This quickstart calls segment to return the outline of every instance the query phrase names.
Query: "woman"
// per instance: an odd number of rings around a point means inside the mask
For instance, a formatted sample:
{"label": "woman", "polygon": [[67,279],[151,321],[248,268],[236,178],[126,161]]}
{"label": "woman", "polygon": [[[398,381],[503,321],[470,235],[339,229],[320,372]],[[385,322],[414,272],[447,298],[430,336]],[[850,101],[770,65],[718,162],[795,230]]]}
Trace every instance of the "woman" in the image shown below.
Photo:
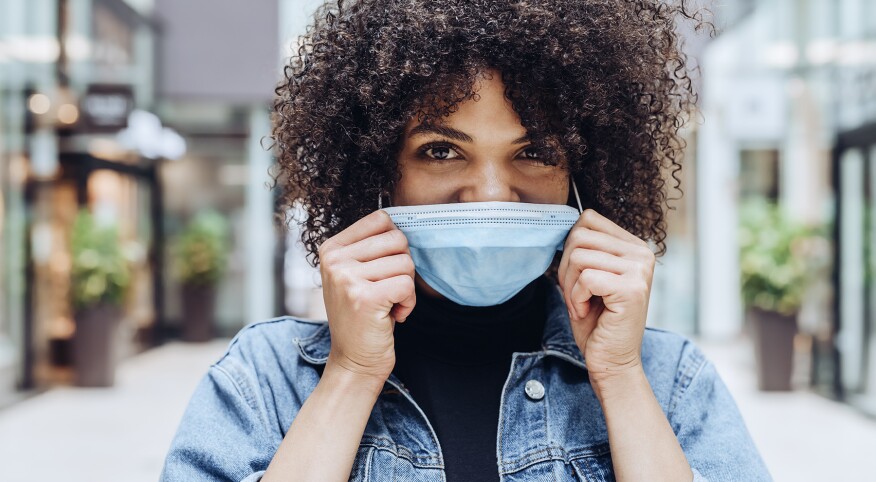
{"label": "woman", "polygon": [[165,462],[164,480],[364,481],[573,480],[758,481],[770,478],[727,389],[713,367],[690,341],[672,333],[645,327],[655,257],[664,252],[664,169],[677,173],[683,143],[678,133],[694,100],[674,27],[677,16],[698,19],[682,7],[655,0],[362,0],[323,7],[277,89],[275,136],[284,201],[306,205],[303,240],[321,271],[328,322],[285,317],[247,326],[196,389]]}

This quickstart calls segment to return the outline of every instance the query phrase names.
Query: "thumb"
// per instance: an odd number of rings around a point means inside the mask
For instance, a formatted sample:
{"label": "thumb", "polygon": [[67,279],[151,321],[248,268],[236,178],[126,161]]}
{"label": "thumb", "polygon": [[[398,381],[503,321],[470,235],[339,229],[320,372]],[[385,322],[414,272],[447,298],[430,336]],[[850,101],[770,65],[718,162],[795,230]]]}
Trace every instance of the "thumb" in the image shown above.
{"label": "thumb", "polygon": [[599,316],[603,310],[604,306],[601,297],[594,296],[587,302],[588,308],[585,316],[578,318],[574,311],[570,311],[570,321],[571,327],[574,337],[582,352],[591,333],[596,328]]}

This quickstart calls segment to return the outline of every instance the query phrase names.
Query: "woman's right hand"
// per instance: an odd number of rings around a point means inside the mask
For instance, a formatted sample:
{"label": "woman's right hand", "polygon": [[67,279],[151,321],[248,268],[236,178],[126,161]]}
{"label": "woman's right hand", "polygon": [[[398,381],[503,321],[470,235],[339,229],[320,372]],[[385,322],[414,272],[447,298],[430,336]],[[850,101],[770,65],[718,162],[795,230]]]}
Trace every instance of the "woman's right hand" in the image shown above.
{"label": "woman's right hand", "polygon": [[382,386],[394,367],[395,361],[394,339],[393,335],[395,322],[403,322],[413,309],[416,301],[414,286],[414,266],[405,236],[393,223],[385,211],[377,210],[324,242],[319,249],[320,269],[325,303],[331,337],[331,347],[328,364],[343,368],[355,375],[374,380]]}

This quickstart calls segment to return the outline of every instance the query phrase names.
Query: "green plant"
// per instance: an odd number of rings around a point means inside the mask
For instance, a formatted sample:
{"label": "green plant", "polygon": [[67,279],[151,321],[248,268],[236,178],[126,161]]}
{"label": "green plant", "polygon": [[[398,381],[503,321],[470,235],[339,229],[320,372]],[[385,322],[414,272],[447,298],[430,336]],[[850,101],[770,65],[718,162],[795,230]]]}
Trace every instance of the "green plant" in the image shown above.
{"label": "green plant", "polygon": [[71,238],[72,265],[71,270],[71,286],[72,303],[76,309],[83,309],[102,303],[121,305],[130,280],[129,267],[120,245],[118,232],[115,226],[102,226],[95,222],[88,210],[84,209],[79,211],[74,222]]}
{"label": "green plant", "polygon": [[203,285],[214,284],[220,279],[226,268],[228,247],[228,225],[224,218],[219,214],[213,211],[205,211],[196,215],[179,237],[175,246],[175,252],[177,272],[178,277],[185,283]]}
{"label": "green plant", "polygon": [[742,300],[747,307],[756,307],[785,314],[792,314],[799,310],[803,296],[811,280],[825,262],[824,247],[826,240],[824,227],[810,227],[793,221],[774,203],[760,198],[744,202],[740,210],[740,226],[739,233]]}

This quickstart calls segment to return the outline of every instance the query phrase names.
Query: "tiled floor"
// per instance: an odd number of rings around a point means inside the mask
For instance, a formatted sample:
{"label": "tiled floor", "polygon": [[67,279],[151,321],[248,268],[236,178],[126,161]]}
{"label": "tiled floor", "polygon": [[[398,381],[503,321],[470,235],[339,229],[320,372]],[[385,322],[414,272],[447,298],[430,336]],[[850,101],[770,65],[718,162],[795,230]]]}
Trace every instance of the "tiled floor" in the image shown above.
{"label": "tiled floor", "polygon": [[[3,482],[59,481],[82,482],[123,481],[127,482],[156,481],[166,450],[192,390],[209,365],[223,353],[228,341],[218,340],[207,344],[173,343],[130,359],[120,367],[116,387],[109,389],[87,389],[61,388],[52,390],[0,411],[0,459]],[[850,408],[804,391],[765,394],[755,390],[749,346],[741,342],[729,344],[700,343],[734,394],[751,432],[776,480],[800,482],[829,480],[862,481],[876,480],[876,420],[867,418]]]}

